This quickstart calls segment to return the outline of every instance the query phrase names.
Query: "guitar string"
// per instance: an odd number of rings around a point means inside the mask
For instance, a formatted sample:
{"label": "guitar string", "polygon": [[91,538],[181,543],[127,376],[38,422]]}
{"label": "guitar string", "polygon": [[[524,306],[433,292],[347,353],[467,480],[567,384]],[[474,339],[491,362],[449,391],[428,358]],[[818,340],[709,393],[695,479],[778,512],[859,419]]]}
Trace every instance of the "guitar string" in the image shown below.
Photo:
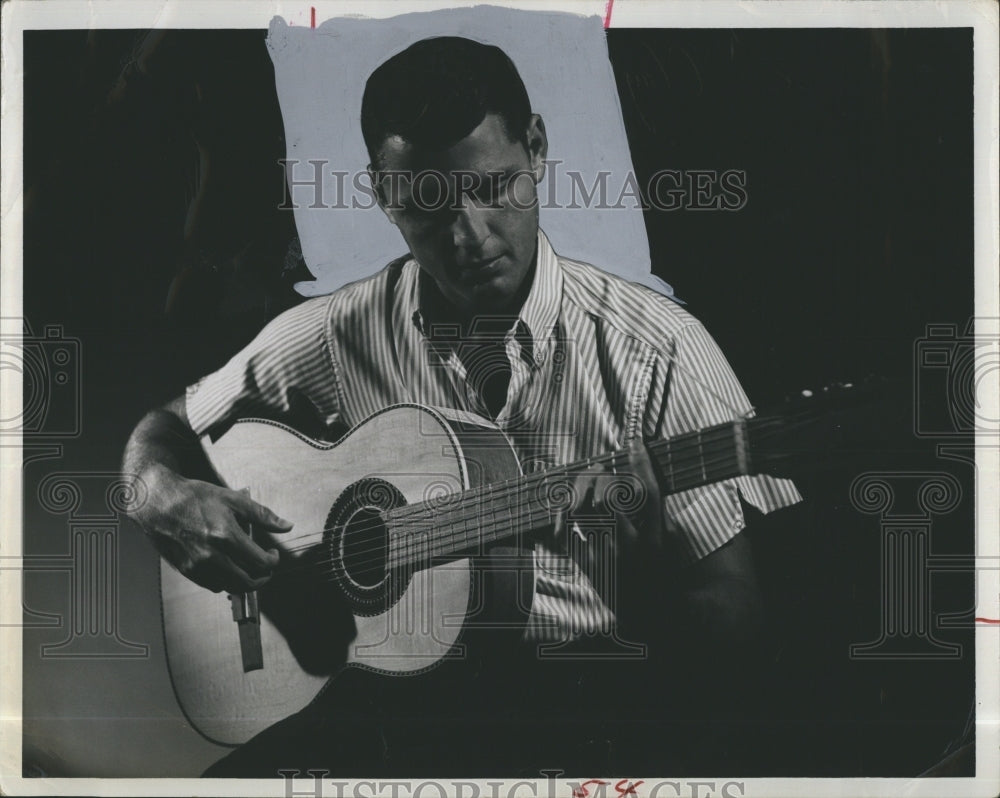
{"label": "guitar string", "polygon": [[[478,520],[477,532],[471,535],[461,528],[419,542],[408,554],[426,558],[454,552],[456,540],[463,543],[462,549],[474,546],[485,538],[492,539],[498,530],[520,525],[526,518],[533,524],[535,514],[542,514],[548,522],[552,517],[552,509],[544,506],[532,507],[533,494],[524,495],[532,486],[544,487],[545,483],[584,470],[594,464],[609,463],[628,458],[625,450],[611,453],[535,474],[471,489],[445,497],[440,506],[405,505],[395,509],[397,517],[388,521],[412,523],[415,516],[420,524],[432,522],[453,526]],[[699,459],[698,463],[672,470],[672,481],[675,485],[693,473],[700,473],[710,479],[709,472],[723,465],[731,467],[737,463],[737,453],[726,451],[724,455]],[[703,432],[701,442],[695,434],[687,445],[681,444],[669,452],[670,458],[695,448],[701,449],[732,433],[732,424]],[[369,548],[355,552],[354,558],[376,553],[374,558],[354,562],[358,568],[386,560],[386,544],[381,542]],[[484,518],[485,513],[476,508],[469,512],[461,512],[461,507],[480,497],[489,501],[489,519]],[[660,459],[667,454],[662,445],[669,441],[656,441],[650,447],[655,458]],[[370,532],[384,525],[384,521],[380,520],[354,530],[354,535]],[[512,487],[517,500],[499,508],[494,507],[497,499],[511,499]],[[318,548],[319,542],[295,548],[285,548],[288,552]],[[334,561],[332,557],[327,560],[306,562],[305,567],[314,567]],[[290,567],[282,571],[287,574],[296,568]],[[506,518],[496,518],[497,513],[503,514]],[[399,510],[412,510],[406,514]]]}
{"label": "guitar string", "polygon": [[[602,464],[627,455],[627,451],[619,450],[613,452],[528,475],[519,475],[510,479],[482,486],[478,486],[443,496],[436,506],[426,501],[415,504],[401,505],[388,511],[392,520],[403,521],[414,515],[439,513],[441,509],[457,506],[477,498],[480,492],[492,492],[498,488],[508,491],[512,489],[520,491],[534,483],[566,477],[597,464]],[[695,440],[690,443],[671,450],[670,455],[683,456],[689,449],[702,448],[704,443],[713,443],[719,438],[728,437],[732,425],[727,424],[725,429],[708,428],[715,434],[703,436],[701,443]],[[702,460],[697,463],[673,470],[674,481],[690,472],[702,471]],[[649,445],[653,448],[669,441],[657,441]],[[716,460],[704,460],[706,467]],[[323,528],[320,533],[332,530]],[[376,522],[373,526],[378,526],[381,522]]]}
{"label": "guitar string", "polygon": [[[533,474],[520,475],[504,481],[466,489],[443,497],[439,505],[433,507],[427,502],[399,506],[388,510],[398,520],[406,520],[408,516],[423,513],[433,514],[478,497],[479,491],[492,491],[495,486],[506,486],[505,490],[523,487],[513,483],[523,482],[525,486],[534,477],[543,482],[560,476],[565,477],[606,460],[611,461],[620,456],[627,454],[627,450],[620,450]],[[733,426],[732,421],[701,430],[702,435],[699,441],[697,432],[684,434],[668,440],[654,441],[648,445],[652,454],[661,458],[665,454],[670,457],[666,467],[670,472],[673,482],[693,471],[707,470],[712,465],[718,465],[718,459],[703,459],[697,463],[675,469],[670,468],[674,456],[684,456],[691,448],[703,448],[706,443],[713,444],[720,438],[729,438]],[[774,435],[787,435],[796,415],[790,414],[783,417],[784,424],[775,423],[776,430],[768,431],[768,418],[749,419],[753,427],[761,427],[761,431],[753,434],[760,441]],[[329,532],[332,528],[325,528],[315,532],[303,533],[294,537],[286,537],[285,540],[302,540]],[[285,547],[286,551],[292,552],[311,548],[317,544],[312,543],[299,547]],[[360,527],[357,531],[369,531],[383,524],[380,519],[368,527]],[[689,488],[678,488],[671,486],[669,492],[680,492]],[[798,415],[808,417],[814,415],[814,411],[806,411]]]}
{"label": "guitar string", "polygon": [[[396,558],[386,556],[386,546],[384,542],[360,551],[352,559],[353,567],[362,569],[377,563],[384,564],[389,560],[389,565],[395,567],[411,560],[418,562],[445,554],[458,553],[497,539],[514,536],[517,528],[527,524],[529,530],[536,527],[536,516],[541,516],[546,524],[552,521],[551,512],[542,507],[534,507],[530,503],[520,502],[515,506],[499,511],[503,517],[496,517],[496,511],[489,513],[490,517],[464,517],[446,522],[450,526],[473,520],[477,521],[476,533],[470,535],[461,528],[441,535],[431,541],[425,541],[420,545],[395,547]],[[330,564],[339,558],[326,557],[322,559],[305,562],[300,566],[289,566],[278,573],[286,574]],[[374,557],[358,560],[357,557],[374,553]],[[320,544],[316,543],[303,548],[319,548]],[[460,540],[463,545],[456,547],[455,542]],[[465,556],[475,555],[474,550]]]}
{"label": "guitar string", "polygon": [[[510,520],[493,518],[488,524],[482,518],[475,534],[470,536],[463,533],[462,529],[440,536],[437,541],[444,544],[444,553],[457,553],[452,547],[456,538],[462,538],[471,546],[483,542],[488,535],[493,534],[499,529],[505,529],[518,524],[526,518],[532,524],[534,512],[549,512],[543,508],[537,511],[532,509],[530,503],[522,508],[523,502],[518,502],[517,524],[509,507],[508,509]],[[554,474],[581,470],[587,467],[587,463],[593,463],[604,460],[609,461],[627,454],[624,450],[577,463],[528,476],[543,479],[552,477]],[[376,556],[370,559],[355,563],[356,567],[360,568],[377,563],[384,563],[387,559],[385,542],[360,552],[364,554],[374,553]],[[705,471],[731,461],[730,454],[726,456],[706,459],[701,463],[680,469],[677,473],[688,471]],[[786,421],[784,425],[769,432],[766,426],[755,436],[759,441],[778,435],[786,435],[791,422]],[[494,487],[506,483],[491,483],[491,484],[454,495],[466,498],[473,493],[492,493],[504,495]],[[311,569],[331,564],[335,559],[331,557],[318,561],[311,561],[303,564],[302,570]],[[434,545],[426,544],[420,549],[424,559],[430,559],[434,554]],[[397,509],[419,509],[431,514],[430,520],[435,520],[432,515],[439,508],[421,508],[417,505],[407,505]],[[291,566],[276,574],[275,578],[300,570],[297,566]],[[731,425],[727,424],[715,429],[709,428],[712,433],[723,433],[731,430]],[[449,525],[471,520],[467,515],[455,521],[449,521]],[[300,548],[303,549],[319,548],[318,542]],[[381,521],[367,527],[366,532],[381,525]],[[669,441],[658,441],[651,445],[669,443]],[[702,437],[702,443],[707,439],[708,431]],[[525,478],[517,477],[514,482]],[[691,445],[698,446],[697,441]],[[484,528],[489,531],[484,534]]]}
{"label": "guitar string", "polygon": [[[521,475],[503,481],[475,487],[441,497],[437,504],[425,502],[391,508],[388,512],[390,522],[407,522],[416,516],[423,516],[423,520],[441,520],[440,515],[490,494],[490,501],[524,494],[530,488],[543,486],[546,481],[557,481],[597,464],[610,463],[628,455],[625,450],[613,452],[533,474]],[[692,465],[673,469],[673,481],[677,482],[691,473],[709,469],[719,463],[715,458],[709,458]],[[365,526],[356,528],[356,532],[370,531],[382,525],[383,521],[379,520]],[[673,450],[671,454],[684,455],[685,449],[702,448],[695,442],[690,445]],[[312,537],[333,530],[325,528],[317,532],[307,533],[296,538]],[[716,436],[712,438],[703,438],[703,442],[713,443]],[[311,548],[311,544],[300,548]],[[292,552],[296,548],[285,548]]]}
{"label": "guitar string", "polygon": [[[456,539],[460,539],[470,547],[483,540],[483,528],[487,527],[492,535],[497,530],[511,525],[514,519],[513,510],[508,502],[507,508],[501,508],[500,513],[505,511],[511,521],[499,520],[492,520],[487,524],[482,517],[477,517],[475,509],[472,516],[460,514],[458,518],[446,519],[447,515],[440,513],[441,507],[422,507],[409,505],[393,509],[419,509],[424,516],[421,521],[436,521],[451,526],[478,519],[477,533],[469,535],[459,529],[426,541],[415,551],[422,556],[457,552],[453,547]],[[542,483],[554,475],[580,470],[587,467],[587,463],[593,463],[605,460],[611,461],[626,454],[623,450],[571,465],[572,468],[566,466],[529,476],[537,476]],[[505,483],[492,483],[478,488],[452,495],[459,499],[468,499],[474,494],[494,495],[489,497],[491,502],[499,497],[503,498],[509,496],[508,486],[500,490],[496,488]],[[733,453],[728,453],[720,458],[708,458],[692,466],[676,470],[675,476],[690,470],[707,472],[711,469],[723,464],[731,465]],[[385,560],[386,545],[383,541],[368,549],[363,549],[354,556],[376,553],[374,560],[362,560],[356,564],[362,566]],[[519,500],[515,506],[518,512],[517,519],[522,519],[526,511],[529,518],[536,512],[529,504],[522,510],[523,500]],[[355,533],[370,531],[384,525],[381,520],[357,529]],[[458,501],[446,501],[446,510],[469,502]],[[727,432],[731,425],[727,424],[718,429],[710,430],[715,433]],[[318,548],[319,543],[313,543],[298,548],[300,550]],[[538,513],[550,513],[549,508],[539,508]],[[325,564],[325,560],[320,562],[305,564],[309,566]],[[706,433],[702,438],[702,444],[709,437]],[[497,510],[491,509],[490,514],[495,516]],[[654,442],[653,446],[668,442]],[[766,429],[764,434],[757,437],[767,437]],[[294,551],[298,549],[286,549],[286,551]],[[284,571],[289,572],[293,568],[289,568]],[[525,478],[514,478],[518,481]],[[532,497],[527,496],[529,502]],[[696,441],[693,445],[698,446]]]}
{"label": "guitar string", "polygon": [[[456,497],[473,498],[477,491],[491,489],[495,486],[508,486],[519,481],[526,481],[536,477],[568,476],[573,472],[581,471],[595,464],[599,464],[605,460],[609,461],[627,454],[627,450],[619,450],[572,463],[561,465],[545,471],[526,475],[519,475],[507,480],[491,483],[486,486],[477,486],[442,497],[440,507],[457,501]],[[679,436],[671,440],[677,441],[678,445],[671,449],[671,453],[680,456],[686,454],[689,449],[701,448],[704,443],[714,443],[717,438],[728,438],[732,428],[732,424],[725,424],[718,428],[708,428],[700,443],[692,433],[690,441],[682,442],[682,437],[686,439],[689,435]],[[437,511],[438,507],[432,506],[430,502],[425,501],[415,504],[402,505],[389,510],[398,518],[428,510]],[[649,447],[658,447],[671,441],[654,441]],[[687,467],[675,471],[676,475],[682,473]],[[700,463],[695,465],[696,470],[700,467]]]}
{"label": "guitar string", "polygon": [[[533,508],[530,502],[533,497],[528,495],[526,504],[522,497],[512,507],[510,503],[498,510],[491,506],[489,513],[492,518],[488,521],[474,508],[471,516],[467,513],[459,513],[458,517],[439,512],[441,508],[423,508],[421,522],[433,521],[451,526],[458,525],[474,520],[478,522],[476,533],[470,534],[460,528],[423,541],[411,551],[423,557],[459,552],[489,539],[499,530],[518,525],[527,517],[533,525],[535,512],[543,515],[546,521],[551,520],[551,510],[545,507]],[[709,471],[723,465],[727,466],[726,473],[730,473],[735,463],[735,453],[728,452],[722,457],[708,458],[693,466],[675,471],[675,476],[691,470],[703,472],[706,477]],[[492,502],[497,498],[509,498],[509,490],[496,488],[503,483],[494,483],[482,487],[481,491],[470,491],[455,495],[464,499],[469,498],[467,494],[480,492]],[[375,559],[356,562],[359,567],[386,560],[386,546],[383,541],[369,548],[360,550],[354,557],[375,553]],[[356,533],[370,531],[384,525],[382,520],[353,531]],[[623,456],[626,452],[618,452],[599,458],[601,460],[613,460]],[[543,481],[562,469],[554,469],[538,475]],[[332,562],[332,558],[324,561],[305,563],[309,567]],[[318,548],[319,543],[312,543],[299,549]],[[465,544],[457,550],[454,545],[457,539]],[[449,509],[469,502],[455,501]],[[497,512],[504,514],[507,518],[496,519]],[[573,470],[584,468],[584,464],[577,464]],[[286,568],[286,574],[294,568]]]}
{"label": "guitar string", "polygon": [[[612,462],[616,459],[627,455],[626,450],[620,450],[533,474],[515,476],[509,479],[487,485],[474,487],[443,496],[435,504],[425,501],[420,503],[403,505],[393,508],[389,512],[392,521],[407,521],[412,516],[424,514],[434,515],[478,498],[480,493],[493,492],[500,488],[507,492],[516,491],[520,492],[537,482],[556,481],[597,464]],[[673,474],[675,480],[686,477],[688,472],[702,470],[700,463],[674,469]],[[696,441],[689,445],[679,447],[671,453],[682,457],[687,450],[700,447]],[[331,531],[332,528],[325,528],[315,532],[305,533],[295,538],[300,539]],[[376,522],[370,527],[360,527],[357,531],[368,531],[382,523]],[[711,438],[704,438],[703,442],[713,443],[715,435]],[[503,498],[505,494],[499,492],[491,498]]]}
{"label": "guitar string", "polygon": [[[515,525],[513,509],[508,505],[506,510],[509,520],[495,520],[496,510],[491,508],[490,515],[494,516],[488,524],[482,517],[462,515],[445,522],[440,513],[435,519],[433,515],[441,509],[409,505],[404,507],[419,509],[425,516],[430,513],[430,520],[447,523],[451,526],[473,520],[478,520],[477,532],[470,535],[461,528],[425,541],[415,549],[416,553],[426,559],[432,556],[463,551],[466,545],[457,550],[454,547],[455,540],[459,539],[470,547],[482,542],[485,537],[495,535],[498,529],[506,529]],[[622,451],[618,451],[584,461],[530,476],[537,476],[540,482],[550,478],[555,474],[583,470],[588,464],[603,461],[612,461],[628,453]],[[381,563],[388,559],[392,565],[392,556],[386,557],[386,546],[383,541],[368,549],[362,549],[356,556],[375,554],[375,558],[355,563],[358,568],[377,562]],[[481,493],[485,495],[491,494],[490,501],[509,494],[508,486],[497,489],[505,483],[492,483],[477,489],[472,489],[456,496],[468,499],[469,495]],[[706,473],[709,469],[724,463],[730,464],[730,454],[722,458],[706,459],[691,467]],[[703,432],[701,444],[710,438],[731,430],[731,424],[725,424]],[[533,523],[533,510],[530,503],[522,509],[523,501],[516,503],[518,522],[522,521],[526,511],[529,523]],[[314,567],[331,563],[333,558],[324,561],[305,563],[304,567]],[[380,521],[365,527],[360,531],[370,531],[384,524]],[[663,449],[662,444],[671,443],[668,441],[658,441],[651,444],[651,449],[659,444],[659,449]],[[757,435],[758,439],[769,437],[766,426],[762,433]],[[314,543],[300,549],[318,548],[318,544]],[[773,433],[787,433],[788,429],[775,429]],[[549,513],[548,508],[539,508],[538,513]],[[290,573],[295,567],[284,569],[284,573]],[[696,434],[691,445],[698,445]],[[513,481],[527,480],[521,476]],[[462,502],[455,502],[452,506],[460,506]],[[786,419],[785,427],[790,426]],[[677,447],[679,452],[683,447]],[[404,548],[404,555],[408,553]],[[654,455],[660,453],[653,451]],[[691,469],[680,469],[683,471]]]}

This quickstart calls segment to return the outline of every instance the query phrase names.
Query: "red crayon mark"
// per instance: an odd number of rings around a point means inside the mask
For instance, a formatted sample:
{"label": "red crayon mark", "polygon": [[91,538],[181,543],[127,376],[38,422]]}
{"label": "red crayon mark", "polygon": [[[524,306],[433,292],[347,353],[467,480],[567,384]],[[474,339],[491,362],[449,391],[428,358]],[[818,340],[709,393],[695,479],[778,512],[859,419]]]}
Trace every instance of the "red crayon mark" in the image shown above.
{"label": "red crayon mark", "polygon": [[975,621],[979,623],[994,624],[1000,624],[1000,619],[993,619],[982,617],[976,617]]}
{"label": "red crayon mark", "polygon": [[311,28],[315,29],[316,25],[316,11],[315,7],[311,7]]}
{"label": "red crayon mark", "polygon": [[604,28],[606,29],[610,28],[612,12],[614,0],[607,0],[606,7],[605,17],[604,22]]}
{"label": "red crayon mark", "polygon": [[589,792],[586,786],[592,784],[597,785],[606,785],[610,783],[599,779],[590,779],[580,784],[580,785],[572,791],[573,798],[587,798]]}
{"label": "red crayon mark", "polygon": [[[636,788],[643,784],[643,779],[633,783],[630,779],[621,779],[615,784],[614,788],[619,796],[636,795]],[[580,784],[580,785],[572,791],[573,798],[587,798],[589,794],[587,787],[589,785],[597,785],[599,786],[611,784],[609,782],[598,779],[590,779]]]}

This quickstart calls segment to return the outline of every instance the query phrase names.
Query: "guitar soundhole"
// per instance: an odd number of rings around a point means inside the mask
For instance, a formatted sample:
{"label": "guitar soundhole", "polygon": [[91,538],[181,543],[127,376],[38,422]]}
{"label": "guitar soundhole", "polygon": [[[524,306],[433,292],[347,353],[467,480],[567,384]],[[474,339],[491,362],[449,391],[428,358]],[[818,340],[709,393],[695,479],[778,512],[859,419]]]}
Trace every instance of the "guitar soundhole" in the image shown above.
{"label": "guitar soundhole", "polygon": [[351,517],[345,527],[341,543],[344,568],[351,581],[363,588],[372,588],[378,586],[386,577],[387,538],[385,526],[378,511],[370,508],[362,508]]}
{"label": "guitar soundhole", "polygon": [[346,598],[354,614],[364,616],[376,615],[386,611],[396,602],[408,583],[410,575],[405,568],[391,567],[388,561],[389,541],[383,512],[405,504],[405,500],[397,488],[387,481],[376,478],[366,478],[350,485],[340,496],[329,513],[326,525],[326,537],[334,580]]}

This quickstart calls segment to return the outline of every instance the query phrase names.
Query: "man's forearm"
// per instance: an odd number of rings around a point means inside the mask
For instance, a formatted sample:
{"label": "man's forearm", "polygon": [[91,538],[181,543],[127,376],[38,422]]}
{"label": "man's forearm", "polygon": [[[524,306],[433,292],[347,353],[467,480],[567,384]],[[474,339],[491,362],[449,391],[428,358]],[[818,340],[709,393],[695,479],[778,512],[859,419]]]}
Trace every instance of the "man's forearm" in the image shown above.
{"label": "man's forearm", "polygon": [[266,551],[245,533],[251,523],[263,531],[287,532],[292,525],[252,499],[247,493],[228,489],[217,482],[198,438],[188,422],[181,398],[149,413],[140,421],[129,440],[123,460],[123,470],[126,477],[135,481],[129,516],[142,528],[161,555],[189,579],[211,590],[237,593],[256,589],[267,581],[280,560],[277,548]]}
{"label": "man's forearm", "polygon": [[702,584],[679,591],[666,606],[669,617],[657,642],[660,656],[664,658],[661,675],[673,688],[665,697],[673,712],[703,720],[719,713],[725,716],[746,711],[759,697],[764,664],[763,617],[762,602],[755,584],[724,578],[709,584]]}
{"label": "man's forearm", "polygon": [[151,411],[139,422],[127,443],[122,466],[123,474],[129,477],[144,479],[154,468],[164,468],[180,476],[195,477],[207,472],[208,464],[196,434],[192,430],[187,422],[183,407],[183,400],[178,399],[161,408]]}

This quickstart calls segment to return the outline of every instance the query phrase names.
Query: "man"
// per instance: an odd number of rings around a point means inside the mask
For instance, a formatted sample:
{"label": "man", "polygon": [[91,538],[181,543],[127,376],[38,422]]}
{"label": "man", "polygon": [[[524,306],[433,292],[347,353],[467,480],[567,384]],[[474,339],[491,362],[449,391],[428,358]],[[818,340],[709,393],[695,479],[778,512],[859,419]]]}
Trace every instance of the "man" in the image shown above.
{"label": "man", "polygon": [[[280,536],[290,525],[244,494],[191,478],[199,469],[197,435],[221,429],[239,416],[267,416],[332,439],[388,404],[414,402],[487,415],[508,434],[525,469],[543,469],[626,448],[641,500],[615,514],[611,549],[593,543],[571,516],[610,512],[605,489],[617,476],[595,467],[574,478],[572,511],[535,544],[535,595],[515,670],[495,668],[491,682],[455,690],[461,703],[474,706],[473,720],[438,727],[431,746],[404,723],[372,722],[370,696],[354,697],[350,710],[327,698],[262,734],[210,771],[210,775],[275,775],[280,768],[314,767],[360,774],[389,762],[412,776],[421,763],[434,773],[450,773],[485,746],[468,744],[473,726],[490,741],[476,762],[491,773],[543,766],[611,767],[622,763],[603,736],[570,721],[556,732],[541,730],[553,694],[576,706],[625,687],[628,675],[579,677],[579,659],[539,657],[539,644],[563,642],[562,652],[590,654],[597,639],[604,655],[634,651],[631,641],[658,641],[669,627],[673,658],[706,664],[704,647],[678,656],[681,645],[733,647],[752,639],[759,622],[759,602],[741,502],[766,512],[799,500],[792,484],[766,477],[743,477],[664,498],[644,443],[718,424],[746,414],[750,405],[722,355],[699,323],[669,299],[588,266],[558,257],[539,228],[536,188],[544,173],[547,143],[543,119],[532,111],[515,67],[501,50],[464,39],[436,38],[419,42],[383,63],[366,82],[361,119],[379,204],[406,241],[410,253],[372,277],[283,313],[227,365],[140,422],[129,443],[123,469],[147,482],[149,501],[133,513],[163,556],[192,580],[210,589],[240,592],[264,585],[280,560],[278,551],[261,549],[242,530],[248,521]],[[514,703],[537,722],[535,726],[510,719],[511,736],[497,732]],[[373,741],[380,750],[359,766],[361,739]],[[449,707],[419,710],[453,717]],[[427,759],[445,746],[452,747],[445,758]]]}

